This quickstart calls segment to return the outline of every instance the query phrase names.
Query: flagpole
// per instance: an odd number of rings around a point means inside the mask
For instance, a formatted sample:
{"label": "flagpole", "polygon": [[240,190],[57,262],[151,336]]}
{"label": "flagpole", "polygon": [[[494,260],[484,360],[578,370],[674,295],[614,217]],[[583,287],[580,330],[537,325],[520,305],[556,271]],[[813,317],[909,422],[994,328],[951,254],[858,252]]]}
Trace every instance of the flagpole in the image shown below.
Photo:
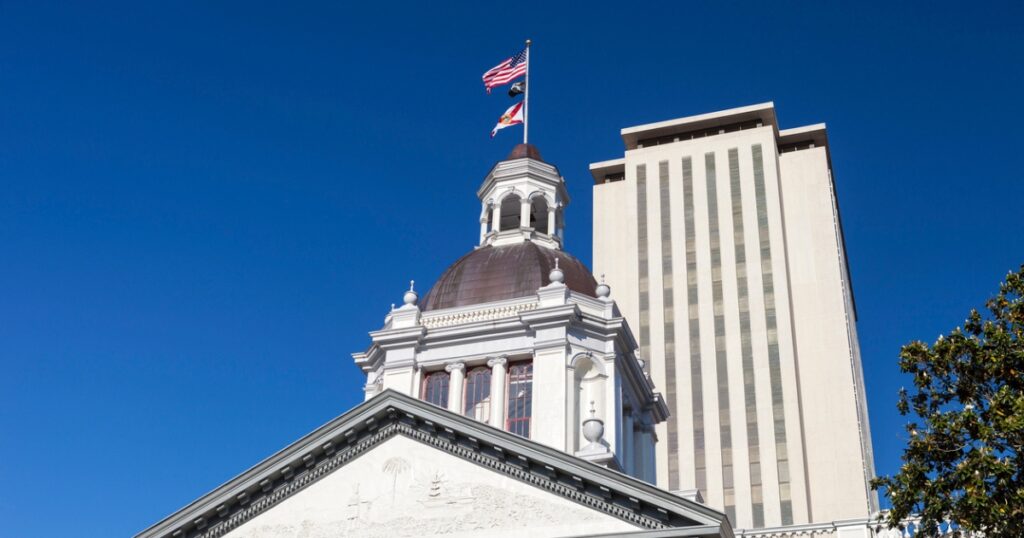
{"label": "flagpole", "polygon": [[530,85],[529,81],[530,59],[530,50],[531,40],[527,39],[525,43],[526,45],[526,72],[524,78],[524,101],[523,136],[523,143],[528,144],[528,133],[529,99],[529,89]]}

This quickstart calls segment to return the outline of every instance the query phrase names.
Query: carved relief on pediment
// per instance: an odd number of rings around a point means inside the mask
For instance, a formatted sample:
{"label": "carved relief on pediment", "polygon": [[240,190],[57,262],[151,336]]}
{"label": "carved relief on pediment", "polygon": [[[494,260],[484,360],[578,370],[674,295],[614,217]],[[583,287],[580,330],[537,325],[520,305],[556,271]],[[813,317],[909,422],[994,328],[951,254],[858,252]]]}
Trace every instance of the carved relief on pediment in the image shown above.
{"label": "carved relief on pediment", "polygon": [[376,538],[427,536],[521,536],[528,532],[532,538],[625,530],[633,528],[622,521],[430,448],[399,436],[385,443],[228,534],[232,538],[270,538],[285,537],[324,538],[342,536]]}

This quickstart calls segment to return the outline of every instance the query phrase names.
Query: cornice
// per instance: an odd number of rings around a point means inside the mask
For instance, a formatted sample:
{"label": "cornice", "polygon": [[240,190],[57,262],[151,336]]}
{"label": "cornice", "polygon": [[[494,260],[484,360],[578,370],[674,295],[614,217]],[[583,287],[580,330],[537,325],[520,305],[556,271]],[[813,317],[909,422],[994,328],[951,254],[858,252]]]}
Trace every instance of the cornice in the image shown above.
{"label": "cornice", "polygon": [[388,329],[371,332],[369,333],[374,344],[385,350],[393,348],[397,346],[406,346],[419,343],[426,334],[426,328],[419,326],[397,329]]}
{"label": "cornice", "polygon": [[527,179],[546,184],[556,190],[562,199],[563,205],[568,205],[570,200],[563,180],[557,168],[553,165],[531,159],[518,159],[498,162],[489,172],[478,189],[477,194],[479,199],[486,200],[488,193],[494,189],[496,183],[506,181],[515,181],[521,179]]}
{"label": "cornice", "polygon": [[568,304],[540,308],[530,311],[521,313],[519,319],[526,324],[532,329],[569,325],[579,320],[580,316],[579,307],[573,303],[566,303]]}
{"label": "cornice", "polygon": [[713,525],[728,528],[724,514],[676,496],[633,478],[578,459],[561,452],[401,394],[387,390],[323,426],[155,525],[138,534],[135,538],[217,538],[222,536],[302,490],[376,446],[398,434],[635,525],[640,529],[661,529]]}

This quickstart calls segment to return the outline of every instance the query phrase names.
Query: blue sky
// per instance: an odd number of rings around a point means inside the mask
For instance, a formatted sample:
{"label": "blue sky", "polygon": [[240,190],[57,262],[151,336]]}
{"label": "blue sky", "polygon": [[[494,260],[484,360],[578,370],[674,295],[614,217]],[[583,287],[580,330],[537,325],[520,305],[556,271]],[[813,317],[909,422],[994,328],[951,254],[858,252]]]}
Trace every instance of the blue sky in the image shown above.
{"label": "blue sky", "polygon": [[588,163],[622,156],[621,127],[773,100],[783,127],[827,122],[854,286],[877,466],[882,473],[896,470],[904,437],[893,403],[902,383],[895,361],[900,344],[948,331],[995,290],[1004,273],[1024,262],[1021,97],[1024,91],[1022,3],[786,3],[615,3],[315,4],[103,3],[2,2],[0,6],[0,290],[0,517],[6,536],[125,536],[139,531],[360,401],[362,378],[348,354],[362,349],[410,278],[428,286],[447,265],[474,245],[478,235],[476,189],[489,167],[519,139],[518,127],[487,137],[509,98],[482,92],[479,75],[533,37],[531,140],[565,174],[573,200],[567,219],[567,248],[589,263],[591,220]]}

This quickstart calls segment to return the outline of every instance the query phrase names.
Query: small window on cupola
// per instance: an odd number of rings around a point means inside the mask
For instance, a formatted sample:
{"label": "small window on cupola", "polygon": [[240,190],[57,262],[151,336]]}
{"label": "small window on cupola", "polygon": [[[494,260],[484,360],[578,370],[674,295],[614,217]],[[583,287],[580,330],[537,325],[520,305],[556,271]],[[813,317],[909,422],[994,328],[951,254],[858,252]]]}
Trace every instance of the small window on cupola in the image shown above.
{"label": "small window on cupola", "polygon": [[531,202],[530,227],[541,233],[548,233],[548,205],[545,196],[535,196]]}
{"label": "small window on cupola", "polygon": [[519,229],[521,220],[521,197],[515,194],[510,194],[502,200],[500,208],[500,216],[499,231]]}

